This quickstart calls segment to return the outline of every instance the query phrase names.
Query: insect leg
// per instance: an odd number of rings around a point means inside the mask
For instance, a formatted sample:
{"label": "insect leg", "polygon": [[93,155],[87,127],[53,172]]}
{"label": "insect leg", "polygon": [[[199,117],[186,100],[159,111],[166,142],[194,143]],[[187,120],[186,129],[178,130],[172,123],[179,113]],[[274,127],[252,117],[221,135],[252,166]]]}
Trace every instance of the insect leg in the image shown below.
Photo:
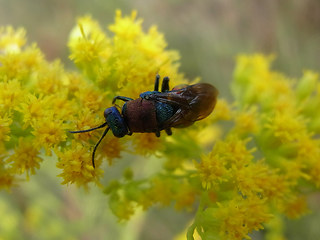
{"label": "insect leg", "polygon": [[167,134],[167,135],[171,136],[172,135],[172,131],[171,128],[169,128],[165,129],[165,130]]}
{"label": "insect leg", "polygon": [[159,84],[160,76],[158,73],[156,76],[154,88],[154,91],[158,91],[159,87]]}
{"label": "insect leg", "polygon": [[169,91],[169,77],[164,77],[162,83],[162,85],[161,92],[165,92]]}
{"label": "insect leg", "polygon": [[95,153],[97,148],[101,142],[103,138],[104,138],[108,131],[109,131],[110,127],[109,127],[107,128],[106,128],[101,137],[94,147],[94,149],[92,153],[92,164],[95,169],[94,157],[95,159]]}
{"label": "insect leg", "polygon": [[113,98],[112,104],[113,104],[117,101],[115,100],[121,100],[126,102],[127,101],[134,100],[132,98],[121,96],[117,96]]}

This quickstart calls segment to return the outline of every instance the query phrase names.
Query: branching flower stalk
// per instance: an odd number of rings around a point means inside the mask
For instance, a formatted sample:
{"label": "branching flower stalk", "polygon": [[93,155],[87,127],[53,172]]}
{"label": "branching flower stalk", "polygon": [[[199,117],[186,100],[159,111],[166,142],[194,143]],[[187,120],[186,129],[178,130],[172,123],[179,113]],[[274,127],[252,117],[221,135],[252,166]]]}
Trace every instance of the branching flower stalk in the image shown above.
{"label": "branching flower stalk", "polygon": [[[157,137],[151,133],[135,134],[122,139],[115,138],[111,134],[106,137],[97,151],[95,169],[91,163],[91,146],[100,136],[101,130],[73,135],[67,131],[92,128],[104,122],[103,110],[111,105],[112,98],[117,95],[135,98],[142,92],[152,89],[155,75],[170,76],[172,86],[189,82],[179,70],[179,53],[168,49],[164,37],[154,25],[145,33],[141,26],[142,20],[137,18],[135,10],[130,16],[122,16],[121,12],[117,10],[114,24],[108,26],[109,33],[88,15],[79,19],[69,37],[70,58],[78,68],[77,72],[66,70],[59,60],[48,62],[36,44],[26,45],[25,30],[8,27],[0,27],[0,188],[9,190],[36,173],[48,156],[54,155],[58,157],[57,167],[63,184],[72,184],[89,189],[91,183],[98,184],[109,197],[109,207],[120,220],[129,220],[139,206],[145,210],[154,205],[167,206],[173,203],[177,210],[196,210],[195,218],[187,233],[187,239],[194,239],[195,233],[203,239],[250,239],[249,233],[263,229],[267,223],[270,239],[281,239],[283,232],[269,223],[276,220],[281,222],[283,217],[298,218],[308,212],[307,195],[320,189],[320,149],[319,144],[320,122],[320,84],[318,74],[311,71],[305,71],[300,79],[291,79],[271,69],[273,57],[257,54],[249,56],[243,55],[238,57],[231,88],[236,101],[232,104],[220,97],[213,115],[189,128],[175,130],[173,135]],[[120,177],[106,184],[101,181],[105,168],[112,167],[114,160],[120,161],[124,152],[139,156],[145,156],[164,160],[162,168],[147,176],[140,176],[129,166]],[[222,124],[227,121],[231,129]]]}

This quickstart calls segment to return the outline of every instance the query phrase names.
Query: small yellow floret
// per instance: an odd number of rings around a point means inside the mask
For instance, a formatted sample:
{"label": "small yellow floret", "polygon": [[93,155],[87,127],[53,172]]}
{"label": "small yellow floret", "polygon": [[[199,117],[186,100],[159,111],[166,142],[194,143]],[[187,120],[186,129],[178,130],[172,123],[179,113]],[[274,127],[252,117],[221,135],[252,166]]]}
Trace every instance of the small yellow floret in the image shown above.
{"label": "small yellow floret", "polygon": [[268,122],[265,126],[266,128],[271,130],[272,134],[282,142],[284,143],[289,142],[291,142],[298,139],[306,134],[305,120],[301,119],[301,117],[295,115],[288,112],[276,112],[273,117],[270,117]]}
{"label": "small yellow floret", "polygon": [[206,155],[202,156],[201,161],[200,163],[194,162],[196,168],[198,172],[200,179],[202,183],[202,187],[206,189],[209,189],[216,186],[220,183],[227,181],[227,175],[228,171],[225,167],[225,159],[220,156],[215,154],[211,152],[209,155]]}
{"label": "small yellow floret", "polygon": [[15,30],[10,26],[6,27],[1,27],[0,30],[0,52],[19,52],[21,51],[21,47],[24,46],[24,45],[26,41],[25,37],[26,33],[24,29],[22,28]]}
{"label": "small yellow floret", "polygon": [[40,162],[42,162],[42,158],[39,157],[39,146],[35,145],[33,139],[25,138],[20,138],[19,140],[19,144],[15,149],[15,153],[10,156],[7,160],[7,162],[11,164],[12,169],[15,173],[22,174],[26,171],[26,176],[28,180],[29,178],[29,174],[35,175],[35,170],[40,168]]}
{"label": "small yellow floret", "polygon": [[63,184],[74,183],[80,187],[87,187],[88,183],[93,182],[99,185],[99,178],[103,172],[98,167],[101,163],[98,158],[96,161],[96,168],[93,168],[91,160],[91,154],[88,148],[77,142],[73,141],[70,148],[65,149],[63,152],[57,150],[56,152],[60,160],[57,164],[57,167],[63,171],[59,176],[65,180],[61,183]]}

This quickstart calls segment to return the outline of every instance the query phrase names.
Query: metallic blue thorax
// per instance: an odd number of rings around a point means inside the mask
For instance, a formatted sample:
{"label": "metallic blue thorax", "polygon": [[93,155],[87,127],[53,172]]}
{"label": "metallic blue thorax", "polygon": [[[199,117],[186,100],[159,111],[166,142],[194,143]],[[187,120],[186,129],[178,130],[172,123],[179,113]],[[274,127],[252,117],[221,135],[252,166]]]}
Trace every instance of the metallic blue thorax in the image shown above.
{"label": "metallic blue thorax", "polygon": [[143,93],[142,93],[138,96],[140,96],[140,98],[148,100],[149,99],[151,95],[158,94],[160,93],[157,91],[147,91]]}
{"label": "metallic blue thorax", "polygon": [[160,102],[155,102],[156,113],[156,117],[159,125],[161,126],[163,124],[173,116],[175,112],[172,106],[168,104]]}
{"label": "metallic blue thorax", "polygon": [[148,100],[151,99],[156,101],[153,102],[155,102],[156,114],[157,119],[159,126],[160,126],[168,120],[174,115],[175,111],[172,105],[155,100],[156,96],[152,96],[155,95],[162,94],[158,91],[147,91],[145,92],[140,94],[140,98]]}

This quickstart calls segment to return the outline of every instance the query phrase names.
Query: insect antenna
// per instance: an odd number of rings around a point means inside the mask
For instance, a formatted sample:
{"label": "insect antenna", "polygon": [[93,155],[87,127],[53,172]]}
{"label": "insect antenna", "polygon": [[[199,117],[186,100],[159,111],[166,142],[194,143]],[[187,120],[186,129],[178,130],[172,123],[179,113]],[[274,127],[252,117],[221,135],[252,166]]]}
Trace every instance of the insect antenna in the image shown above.
{"label": "insect antenna", "polygon": [[109,131],[110,127],[109,127],[105,129],[101,137],[94,147],[92,154],[92,164],[95,169],[94,156],[95,158],[95,153],[97,148],[101,142],[103,138],[104,138],[108,131]]}
{"label": "insect antenna", "polygon": [[107,122],[106,122],[102,124],[101,125],[90,129],[84,130],[72,131],[68,131],[71,133],[82,133],[91,131],[101,128],[105,127],[107,124]]}
{"label": "insect antenna", "polygon": [[[96,150],[98,146],[109,130],[111,128],[109,127],[107,128],[106,128],[98,142],[96,144],[92,153],[92,164],[95,169],[95,165],[94,160]],[[85,130],[73,131],[68,131],[71,133],[83,133],[92,131],[98,129],[105,127],[107,124],[107,122],[104,123],[96,127],[89,129]]]}

